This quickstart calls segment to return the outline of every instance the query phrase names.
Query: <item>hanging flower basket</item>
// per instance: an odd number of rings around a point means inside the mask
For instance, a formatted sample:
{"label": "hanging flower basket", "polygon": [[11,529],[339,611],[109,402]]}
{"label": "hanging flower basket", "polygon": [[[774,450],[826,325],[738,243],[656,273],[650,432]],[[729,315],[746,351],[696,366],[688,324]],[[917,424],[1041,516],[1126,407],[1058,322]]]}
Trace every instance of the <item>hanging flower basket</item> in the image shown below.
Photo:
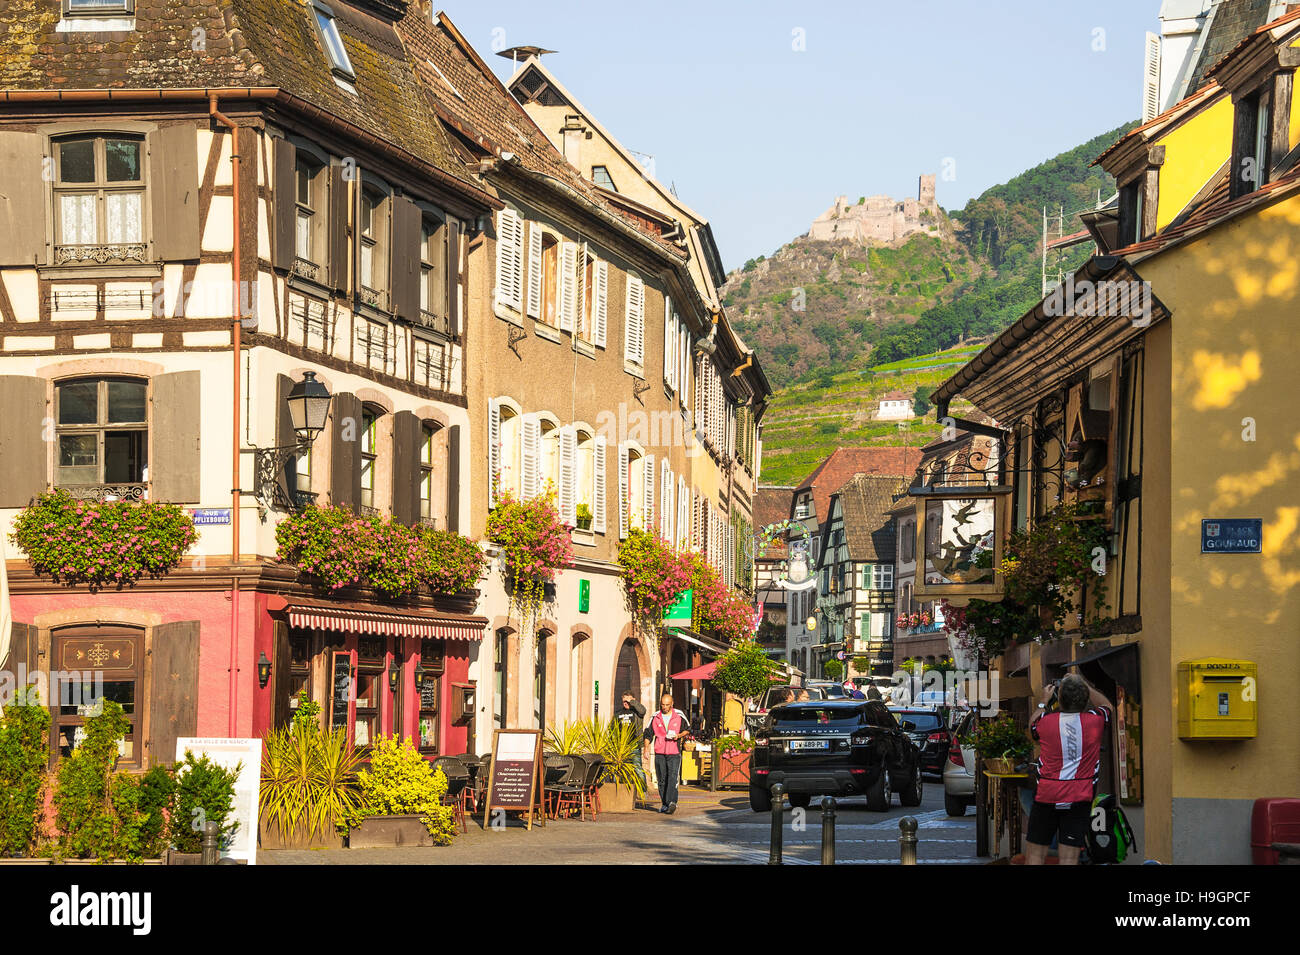
{"label": "hanging flower basket", "polygon": [[546,584],[553,581],[558,570],[570,565],[572,558],[571,527],[561,520],[555,504],[555,493],[550,491],[526,501],[517,500],[506,490],[499,497],[487,520],[486,538],[501,549],[511,587],[511,607],[523,617],[535,618],[542,603]]}

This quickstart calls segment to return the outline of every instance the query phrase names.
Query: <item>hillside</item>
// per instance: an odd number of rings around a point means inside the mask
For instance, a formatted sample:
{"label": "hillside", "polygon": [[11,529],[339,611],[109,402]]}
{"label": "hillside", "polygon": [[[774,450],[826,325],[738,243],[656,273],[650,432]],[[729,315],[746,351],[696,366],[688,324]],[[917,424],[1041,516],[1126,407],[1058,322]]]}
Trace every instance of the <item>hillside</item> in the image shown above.
{"label": "hillside", "polygon": [[[923,415],[906,423],[874,420],[872,414],[880,397],[893,390],[927,395],[979,349],[974,345],[898,363],[901,367],[869,372],[823,373],[810,380],[778,390],[764,418],[761,481],[765,484],[797,484],[827,455],[840,446],[901,445],[920,446],[940,436],[941,430],[932,407]],[[954,402],[951,413],[961,416],[971,406]]]}
{"label": "hillside", "polygon": [[[1099,190],[1104,201],[1114,193],[1113,180],[1089,162],[1135,124],[1127,124],[1046,161],[972,199],[962,210],[942,216],[933,234],[915,236],[896,246],[865,246],[845,241],[820,243],[800,236],[768,258],[751,261],[729,275],[723,290],[731,319],[744,339],[757,348],[776,391],[764,423],[764,483],[801,479],[812,465],[837,445],[901,443],[896,424],[870,421],[871,403],[886,391],[938,386],[958,365],[918,371],[908,359],[982,342],[1011,324],[1041,296],[1040,265],[1043,207],[1064,209],[1066,234],[1081,228],[1073,213],[1094,207]],[[928,422],[912,422],[906,443],[924,443],[939,434],[931,411]],[[1082,263],[1093,247],[1086,244],[1064,251],[1053,264],[1068,272]],[[795,308],[798,288],[804,290],[802,311]]]}

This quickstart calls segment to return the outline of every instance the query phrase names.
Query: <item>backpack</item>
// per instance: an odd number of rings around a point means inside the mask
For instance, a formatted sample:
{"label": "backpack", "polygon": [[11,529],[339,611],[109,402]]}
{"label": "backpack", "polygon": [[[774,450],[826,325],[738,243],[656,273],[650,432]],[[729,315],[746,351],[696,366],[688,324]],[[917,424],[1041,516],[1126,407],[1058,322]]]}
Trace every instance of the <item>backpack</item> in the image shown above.
{"label": "backpack", "polygon": [[1099,794],[1092,800],[1087,836],[1088,859],[1094,864],[1118,864],[1124,861],[1135,840],[1126,817],[1112,794]]}

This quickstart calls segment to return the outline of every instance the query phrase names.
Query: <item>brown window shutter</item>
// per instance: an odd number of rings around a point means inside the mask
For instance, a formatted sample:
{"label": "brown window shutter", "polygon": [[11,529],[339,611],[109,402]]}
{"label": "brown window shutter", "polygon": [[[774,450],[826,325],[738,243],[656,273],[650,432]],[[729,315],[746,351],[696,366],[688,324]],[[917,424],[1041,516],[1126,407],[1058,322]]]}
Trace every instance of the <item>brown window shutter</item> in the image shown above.
{"label": "brown window shutter", "polygon": [[446,309],[449,331],[453,336],[460,333],[459,318],[459,305],[458,292],[460,284],[460,228],[458,220],[448,217],[446,228],[446,243],[447,263],[445,284],[447,300]]}
{"label": "brown window shutter", "polygon": [[197,718],[200,621],[181,621],[154,627],[152,631],[152,674],[148,694],[150,724],[146,766],[175,762],[177,738],[197,736]]}
{"label": "brown window shutter", "polygon": [[273,626],[272,668],[271,681],[273,720],[273,727],[279,728],[290,724],[294,711],[289,705],[290,697],[288,690],[292,677],[292,660],[289,642],[288,625],[283,621],[274,621]]}
{"label": "brown window shutter", "polygon": [[420,301],[420,261],[421,213],[412,200],[405,197],[395,197],[393,201],[393,244],[390,257],[391,263],[391,283],[393,312],[397,317],[412,321],[419,319]]}
{"label": "brown window shutter", "polygon": [[[295,383],[290,376],[279,374],[277,378],[276,423],[276,446],[283,447],[295,445],[297,440],[288,403],[289,394]],[[287,502],[293,502],[296,488],[297,460],[293,457],[289,457],[276,480]]]}
{"label": "brown window shutter", "polygon": [[274,219],[273,242],[273,266],[278,269],[288,270],[292,268],[295,254],[296,192],[296,147],[283,138],[274,140],[273,157],[273,187]]}
{"label": "brown window shutter", "polygon": [[349,263],[349,210],[350,184],[344,177],[344,167],[334,164],[329,167],[329,196],[328,200],[329,216],[328,273],[330,287],[344,292],[348,289]]}
{"label": "brown window shutter", "polygon": [[392,427],[393,451],[392,516],[395,521],[408,525],[415,523],[419,515],[419,467],[418,452],[421,427],[420,420],[410,411],[400,411],[393,415]]}
{"label": "brown window shutter", "polygon": [[453,425],[449,428],[446,459],[447,465],[447,530],[459,533],[461,433],[461,425]]}
{"label": "brown window shutter", "polygon": [[25,666],[28,673],[35,671],[39,667],[37,642],[38,632],[35,625],[13,622],[9,651],[5,658],[0,658],[0,666],[16,676],[21,666]]}
{"label": "brown window shutter", "polygon": [[[46,218],[43,167],[45,137],[37,134],[7,130],[0,138],[0,186],[0,266],[31,265],[45,261],[46,252],[44,223]],[[34,319],[34,315],[22,317]]]}
{"label": "brown window shutter", "polygon": [[[199,189],[196,148],[196,127],[189,123],[161,127],[149,138],[154,256],[158,260],[197,260],[200,252]],[[255,148],[248,142],[254,132],[250,129],[244,132],[244,150],[255,154]]]}
{"label": "brown window shutter", "polygon": [[351,393],[342,393],[334,396],[331,459],[331,495],[333,504],[350,507],[355,511],[360,502],[360,441],[362,425],[362,403]]}
{"label": "brown window shutter", "polygon": [[0,376],[0,421],[0,507],[25,507],[32,498],[47,490],[47,474],[48,448],[43,439],[41,421],[45,416],[47,383],[45,379],[25,376]]}
{"label": "brown window shutter", "polygon": [[190,503],[200,501],[200,436],[201,430],[200,371],[185,371],[157,376],[152,381],[152,453],[149,465],[152,500],[168,503]]}

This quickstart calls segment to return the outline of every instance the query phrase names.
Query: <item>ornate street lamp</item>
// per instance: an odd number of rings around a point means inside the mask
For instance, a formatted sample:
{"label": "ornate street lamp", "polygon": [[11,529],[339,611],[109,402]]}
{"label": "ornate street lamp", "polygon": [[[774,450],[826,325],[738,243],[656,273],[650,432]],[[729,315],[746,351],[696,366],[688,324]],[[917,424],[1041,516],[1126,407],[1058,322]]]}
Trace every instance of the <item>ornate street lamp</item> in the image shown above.
{"label": "ornate street lamp", "polygon": [[286,399],[291,423],[297,440],[296,444],[254,449],[255,463],[256,497],[263,508],[289,510],[294,509],[295,504],[280,481],[288,462],[309,451],[313,443],[326,426],[331,398],[331,394],[324,384],[316,380],[314,371],[306,371],[302,380],[294,384]]}

